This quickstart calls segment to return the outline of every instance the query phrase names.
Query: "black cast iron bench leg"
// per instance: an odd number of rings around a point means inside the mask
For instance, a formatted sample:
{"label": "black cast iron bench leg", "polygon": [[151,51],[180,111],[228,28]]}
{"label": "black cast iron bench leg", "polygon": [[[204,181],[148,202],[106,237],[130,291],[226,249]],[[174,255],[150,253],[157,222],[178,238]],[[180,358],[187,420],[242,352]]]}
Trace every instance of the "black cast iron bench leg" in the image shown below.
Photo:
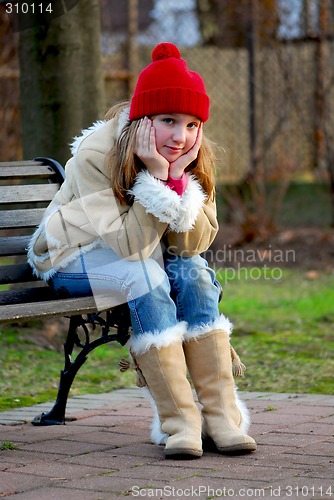
{"label": "black cast iron bench leg", "polygon": [[[60,373],[60,379],[57,397],[53,407],[48,413],[43,413],[36,416],[32,422],[34,426],[60,425],[65,424],[65,414],[68,397],[73,381],[77,373],[88,357],[89,353],[101,345],[114,341],[118,341],[121,345],[125,345],[129,337],[129,331],[131,327],[131,323],[129,311],[127,304],[123,304],[112,309],[106,312],[106,319],[101,317],[100,313],[90,314],[85,318],[80,315],[71,317],[69,327],[67,338],[64,344],[64,353],[65,359],[64,368]],[[90,333],[87,325],[91,325],[93,331],[97,325],[101,328],[101,336],[91,341],[90,338]],[[74,346],[81,348],[75,359],[71,360]],[[79,328],[83,330],[85,339],[84,343],[81,342],[78,332]],[[111,328],[116,329],[116,333],[109,333]]]}

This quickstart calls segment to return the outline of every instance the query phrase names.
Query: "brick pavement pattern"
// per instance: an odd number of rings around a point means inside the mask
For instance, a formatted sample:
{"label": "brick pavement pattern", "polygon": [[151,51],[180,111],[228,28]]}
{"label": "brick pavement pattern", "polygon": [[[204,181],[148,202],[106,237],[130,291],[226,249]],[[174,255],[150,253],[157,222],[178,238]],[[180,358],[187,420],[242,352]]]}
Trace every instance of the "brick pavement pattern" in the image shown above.
{"label": "brick pavement pattern", "polygon": [[257,452],[240,456],[224,456],[206,449],[202,458],[191,460],[165,460],[162,448],[150,443],[149,426],[152,415],[151,407],[137,387],[100,395],[79,396],[69,400],[67,415],[71,420],[65,425],[46,427],[33,427],[30,422],[36,414],[49,409],[51,405],[41,405],[0,413],[0,444],[6,441],[16,445],[16,449],[1,449],[0,454],[0,497],[11,497],[16,500],[108,500],[126,498],[180,498],[184,499],[245,498],[281,498],[317,500],[334,500],[334,396],[316,395],[260,393],[241,393],[241,397],[246,402],[252,417],[251,435],[259,442]]}

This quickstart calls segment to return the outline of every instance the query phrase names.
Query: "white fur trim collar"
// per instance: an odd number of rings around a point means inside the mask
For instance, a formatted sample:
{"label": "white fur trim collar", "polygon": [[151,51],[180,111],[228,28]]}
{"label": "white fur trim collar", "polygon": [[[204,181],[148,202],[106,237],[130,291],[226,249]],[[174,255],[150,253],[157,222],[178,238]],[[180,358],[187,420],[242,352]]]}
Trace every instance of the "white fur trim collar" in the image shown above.
{"label": "white fur trim collar", "polygon": [[105,125],[106,121],[102,120],[99,120],[95,122],[88,128],[87,129],[83,129],[81,135],[74,137],[71,143],[70,144],[70,148],[72,155],[73,155],[77,154],[80,146],[84,139],[94,132],[99,129],[103,126]]}
{"label": "white fur trim collar", "polygon": [[[70,149],[73,156],[78,153],[80,145],[84,140],[86,138],[90,135],[104,126],[108,122],[105,120],[99,120],[95,122],[89,127],[81,131],[81,135],[75,136],[70,144]],[[129,120],[129,106],[126,106],[120,113],[118,117],[118,122],[116,132],[116,137],[119,137],[124,127]]]}
{"label": "white fur trim collar", "polygon": [[122,131],[127,123],[130,121],[129,118],[130,107],[128,106],[121,111],[119,115],[119,119],[117,128],[116,133],[117,138],[121,136]]}

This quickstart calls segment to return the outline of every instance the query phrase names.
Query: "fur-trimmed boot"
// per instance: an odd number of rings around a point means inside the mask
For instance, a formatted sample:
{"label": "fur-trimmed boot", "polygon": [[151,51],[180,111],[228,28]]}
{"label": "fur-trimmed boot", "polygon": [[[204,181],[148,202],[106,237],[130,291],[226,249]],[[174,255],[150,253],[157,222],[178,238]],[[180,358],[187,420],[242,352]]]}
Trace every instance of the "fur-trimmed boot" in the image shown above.
{"label": "fur-trimmed boot", "polygon": [[192,389],[187,377],[187,370],[182,343],[186,326],[185,322],[179,324],[161,333],[150,333],[130,338],[130,348],[145,379],[150,393],[153,398],[156,407],[160,429],[152,429],[152,438],[156,444],[165,443],[165,457],[185,457],[192,458],[202,456],[202,421],[200,412],[195,402]]}
{"label": "fur-trimmed boot", "polygon": [[187,365],[198,396],[199,401],[203,406],[202,412],[203,418],[203,434],[212,439],[217,449],[222,453],[242,453],[254,451],[257,443],[246,433],[249,426],[249,418],[247,409],[237,396],[232,370],[232,366],[229,337],[232,325],[223,315],[219,320],[212,325],[210,331],[203,329],[192,333],[188,332],[184,346]]}

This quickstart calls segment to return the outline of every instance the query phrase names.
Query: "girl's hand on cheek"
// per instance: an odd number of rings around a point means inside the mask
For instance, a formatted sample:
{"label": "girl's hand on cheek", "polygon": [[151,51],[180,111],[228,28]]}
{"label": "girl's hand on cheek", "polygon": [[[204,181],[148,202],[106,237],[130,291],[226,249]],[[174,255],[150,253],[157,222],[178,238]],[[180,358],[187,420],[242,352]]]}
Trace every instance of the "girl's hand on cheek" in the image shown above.
{"label": "girl's hand on cheek", "polygon": [[200,123],[195,143],[189,151],[181,156],[173,162],[170,165],[169,175],[175,179],[180,179],[183,174],[185,169],[197,158],[198,154],[202,141],[202,133],[203,125],[204,124]]}
{"label": "girl's hand on cheek", "polygon": [[163,156],[159,154],[156,148],[155,134],[155,130],[152,124],[152,121],[145,117],[141,121],[137,130],[135,146],[134,152],[145,165],[150,173],[154,176],[162,180],[168,180],[169,163]]}

